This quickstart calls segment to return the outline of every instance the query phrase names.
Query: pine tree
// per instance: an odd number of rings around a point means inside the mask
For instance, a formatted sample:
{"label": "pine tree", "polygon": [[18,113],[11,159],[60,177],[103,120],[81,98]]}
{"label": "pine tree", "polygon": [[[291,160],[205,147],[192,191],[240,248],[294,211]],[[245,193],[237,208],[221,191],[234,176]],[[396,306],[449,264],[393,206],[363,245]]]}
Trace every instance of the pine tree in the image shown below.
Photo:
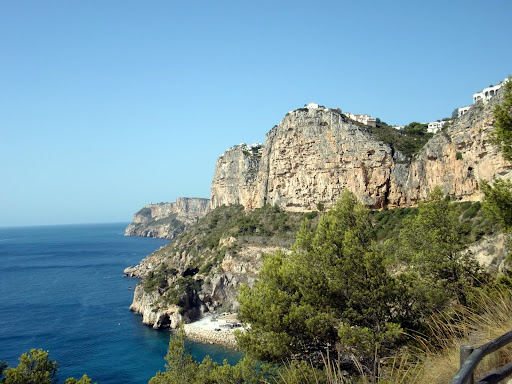
{"label": "pine tree", "polygon": [[491,140],[494,144],[498,145],[504,158],[510,161],[512,160],[512,77],[509,77],[509,81],[504,86],[505,95],[503,103],[495,106],[494,113],[495,122],[494,125],[494,130],[491,134]]}
{"label": "pine tree", "polygon": [[400,234],[399,247],[399,255],[401,259],[410,265],[410,271],[418,277],[417,285],[422,287],[423,293],[429,297],[422,302],[427,303],[425,310],[429,312],[438,310],[444,306],[452,299],[456,299],[465,306],[468,302],[468,294],[472,286],[478,285],[480,280],[484,277],[477,263],[469,252],[465,250],[465,244],[462,234],[462,228],[453,204],[446,199],[440,187],[436,187],[429,197],[427,201],[419,204],[417,215],[406,222]]}
{"label": "pine tree", "polygon": [[177,331],[171,336],[168,351],[166,357],[166,372],[158,372],[149,382],[149,384],[228,384],[254,384],[261,383],[266,373],[265,369],[260,369],[257,362],[246,357],[234,366],[229,365],[225,359],[222,365],[216,363],[208,356],[200,363],[196,361],[190,352],[185,346],[185,333],[183,328],[179,327]]}
{"label": "pine tree", "polygon": [[[40,349],[32,349],[27,353],[23,353],[19,358],[19,363],[17,367],[8,367],[5,362],[0,362],[0,383],[9,384],[57,384],[59,381],[56,375],[59,370],[59,366],[57,362],[50,360],[48,351]],[[77,380],[73,378],[66,379],[65,384],[90,384],[93,382],[84,374],[81,379]],[[2,373],[6,376],[2,378]]]}
{"label": "pine tree", "polygon": [[387,272],[382,255],[377,251],[371,239],[372,223],[368,211],[351,192],[344,191],[339,202],[330,210],[322,215],[315,230],[309,229],[309,223],[305,222],[299,232],[291,253],[277,252],[266,257],[258,281],[253,288],[243,287],[239,294],[240,308],[239,318],[251,326],[245,333],[237,333],[237,341],[244,352],[258,359],[271,360],[282,360],[290,357],[313,358],[329,349],[334,353],[336,344],[344,351],[369,356],[391,344],[401,331],[400,325],[393,323],[393,309],[396,298],[396,282]]}
{"label": "pine tree", "polygon": [[[497,220],[505,231],[512,231],[512,182],[509,180],[498,179],[491,184],[484,181],[480,181],[479,185],[484,195],[484,207],[490,216]],[[494,110],[494,115],[495,121],[494,126],[494,130],[491,134],[491,140],[494,144],[498,145],[504,158],[509,161],[512,161],[512,77],[504,86],[505,90],[504,102],[500,105],[497,105]]]}

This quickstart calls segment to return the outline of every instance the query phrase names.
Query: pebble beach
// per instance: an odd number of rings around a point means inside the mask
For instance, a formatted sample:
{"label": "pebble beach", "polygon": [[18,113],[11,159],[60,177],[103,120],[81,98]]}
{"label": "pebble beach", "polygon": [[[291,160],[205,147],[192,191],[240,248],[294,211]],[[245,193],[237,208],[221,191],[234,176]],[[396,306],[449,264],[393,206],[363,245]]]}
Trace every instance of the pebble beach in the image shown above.
{"label": "pebble beach", "polygon": [[184,325],[186,337],[197,342],[222,345],[234,349],[238,348],[234,336],[234,331],[237,329],[243,329],[236,318],[236,314],[224,314],[222,315],[205,317],[198,321]]}

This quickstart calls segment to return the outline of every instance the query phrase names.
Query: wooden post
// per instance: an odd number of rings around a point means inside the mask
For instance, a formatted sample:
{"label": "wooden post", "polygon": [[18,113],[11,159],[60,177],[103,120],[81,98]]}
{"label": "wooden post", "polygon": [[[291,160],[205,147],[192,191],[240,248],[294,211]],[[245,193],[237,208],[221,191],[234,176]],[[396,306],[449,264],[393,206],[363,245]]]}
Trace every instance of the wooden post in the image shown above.
{"label": "wooden post", "polygon": [[[464,363],[470,356],[474,350],[475,349],[471,346],[461,346],[460,349],[460,366],[461,368]],[[473,372],[466,382],[466,384],[474,384],[474,377]]]}

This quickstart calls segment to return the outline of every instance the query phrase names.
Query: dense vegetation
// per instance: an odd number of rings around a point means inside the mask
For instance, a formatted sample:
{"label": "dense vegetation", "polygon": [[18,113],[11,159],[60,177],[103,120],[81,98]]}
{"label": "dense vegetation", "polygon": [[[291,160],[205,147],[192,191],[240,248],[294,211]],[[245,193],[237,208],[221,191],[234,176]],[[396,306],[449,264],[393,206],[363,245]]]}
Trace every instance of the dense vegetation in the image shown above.
{"label": "dense vegetation", "polygon": [[353,353],[372,367],[372,360],[388,353],[403,335],[403,330],[427,332],[426,321],[431,314],[455,303],[468,304],[474,289],[488,279],[464,248],[466,239],[463,224],[460,220],[455,203],[448,201],[438,188],[431,196],[430,201],[420,204],[416,214],[405,218],[397,239],[379,244],[375,241],[375,225],[367,209],[349,192],[345,191],[340,202],[321,217],[316,228],[311,228],[306,220],[299,232],[291,253],[276,252],[266,258],[260,274],[260,279],[252,289],[245,287],[240,291],[240,319],[252,326],[245,333],[238,334],[238,341],[243,350],[254,358],[277,361],[304,356],[320,361],[321,355],[328,350],[331,355],[349,359]]}
{"label": "dense vegetation", "polygon": [[[499,178],[492,183],[481,181],[479,186],[485,195],[483,205],[488,214],[496,220],[501,226],[503,230],[509,233],[512,231],[512,181]],[[509,81],[504,86],[504,101],[501,105],[497,105],[494,110],[495,124],[495,129],[491,135],[491,140],[494,144],[498,145],[504,158],[512,163],[512,77],[509,77]],[[512,288],[512,274],[508,273],[501,277],[501,282]],[[509,254],[508,261],[509,265],[512,265],[512,254]]]}
{"label": "dense vegetation", "polygon": [[389,145],[395,150],[399,151],[403,154],[410,160],[414,154],[418,152],[428,141],[434,135],[427,132],[427,124],[415,122],[412,122],[401,130],[396,129],[377,118],[376,127],[368,127],[370,132],[376,139]]}
{"label": "dense vegetation", "polygon": [[[200,293],[204,277],[219,267],[227,252],[235,258],[244,245],[263,246],[275,246],[285,248],[290,248],[300,227],[302,220],[309,219],[314,226],[318,221],[318,212],[324,210],[323,206],[318,207],[319,211],[304,213],[286,212],[274,206],[266,206],[246,213],[242,206],[219,207],[203,218],[160,252],[169,255],[183,252],[190,256],[188,264],[179,271],[178,266],[171,262],[161,264],[159,268],[149,273],[143,282],[145,290],[149,292],[158,288],[163,297],[155,305],[181,304],[181,300],[187,291],[193,289]],[[461,232],[465,243],[472,243],[495,229],[484,214],[479,202],[465,202],[452,204],[461,221]],[[376,242],[383,242],[397,237],[407,218],[415,216],[419,212],[417,208],[395,209],[369,212],[372,218],[371,235]],[[236,238],[236,241],[223,243],[222,239]],[[168,282],[174,278],[172,285]]]}
{"label": "dense vegetation", "polygon": [[332,346],[330,353],[335,352],[335,345],[351,348],[357,344],[362,354],[371,354],[378,344],[384,346],[394,341],[400,329],[391,310],[396,293],[394,281],[384,267],[382,255],[373,245],[371,237],[371,218],[367,209],[362,206],[350,192],[345,191],[340,202],[322,216],[315,231],[306,220],[299,232],[291,253],[277,252],[267,257],[260,273],[260,279],[252,289],[245,287],[240,291],[240,309],[239,318],[252,326],[245,332],[238,335],[237,340],[242,349],[255,358],[273,361],[277,361],[298,356],[315,356]]}
{"label": "dense vegetation", "polygon": [[498,145],[504,157],[510,161],[512,158],[512,75],[504,86],[504,90],[505,94],[503,103],[496,106],[494,110],[495,123],[494,124],[494,130],[491,134],[491,138],[494,144]]}
{"label": "dense vegetation", "polygon": [[[368,375],[376,376],[385,358],[394,354],[403,346],[411,343],[410,333],[414,331],[429,335],[431,314],[453,309],[461,304],[474,305],[481,287],[495,285],[464,250],[467,244],[496,229],[483,214],[480,202],[452,202],[436,189],[428,200],[417,208],[387,210],[370,212],[350,193],[345,191],[341,200],[313,223],[304,218],[291,253],[277,252],[267,256],[260,274],[260,279],[252,289],[245,287],[240,292],[240,319],[252,325],[247,331],[238,335],[238,343],[248,356],[236,366],[217,365],[207,358],[200,364],[185,352],[179,335],[172,338],[167,359],[167,371],[156,376],[151,384],[187,382],[194,383],[271,383],[330,382],[329,369],[319,370],[314,367],[325,366],[325,355],[335,362],[339,374],[344,369],[353,372],[359,367]],[[253,359],[288,363],[284,365],[258,366]]]}
{"label": "dense vegetation", "polygon": [[[461,223],[461,234],[465,244],[470,244],[481,239],[485,235],[493,233],[497,230],[496,222],[487,216],[485,213],[480,202],[472,202],[468,201],[462,202],[458,202],[454,201],[453,208]],[[370,211],[375,221],[373,230],[377,241],[382,242],[397,238],[400,232],[408,223],[408,219],[414,217],[418,212],[418,207],[410,207],[406,208],[399,208]]]}
{"label": "dense vegetation", "polygon": [[211,360],[208,355],[201,363],[197,362],[190,352],[185,349],[184,336],[184,330],[180,329],[171,337],[167,354],[165,360],[167,361],[166,368],[166,372],[158,372],[157,375],[150,380],[149,384],[181,384],[185,383],[192,384],[238,383],[243,384],[253,384],[260,383],[265,379],[264,372],[259,370],[257,362],[249,358],[245,358],[235,366],[231,366],[225,362],[223,365],[219,365]]}
{"label": "dense vegetation", "polygon": [[[491,184],[482,181],[480,185],[485,195],[484,206],[491,215],[498,220],[503,227],[508,231],[512,230],[512,183],[510,180],[498,179]],[[494,110],[495,122],[495,129],[491,136],[491,141],[495,144],[499,146],[505,159],[512,162],[512,77],[509,77],[509,81],[504,85],[505,91],[504,101],[501,105],[497,105]]]}

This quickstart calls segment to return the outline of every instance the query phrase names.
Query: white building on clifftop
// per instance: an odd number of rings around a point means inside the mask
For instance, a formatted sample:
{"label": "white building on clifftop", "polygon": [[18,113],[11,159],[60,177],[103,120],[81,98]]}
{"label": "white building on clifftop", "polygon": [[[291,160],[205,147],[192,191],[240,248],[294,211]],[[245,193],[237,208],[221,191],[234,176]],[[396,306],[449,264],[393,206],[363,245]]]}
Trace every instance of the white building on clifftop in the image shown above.
{"label": "white building on clifftop", "polygon": [[376,119],[375,119],[369,115],[365,114],[353,114],[345,111],[344,115],[353,120],[361,123],[367,125],[374,127],[376,126]]}
{"label": "white building on clifftop", "polygon": [[472,106],[465,106],[467,107],[458,108],[458,117],[460,117],[464,115],[468,112],[471,107]]}
{"label": "white building on clifftop", "polygon": [[441,130],[446,123],[446,121],[434,121],[436,122],[432,122],[428,123],[427,132],[430,133],[434,133],[434,134]]}
{"label": "white building on clifftop", "polygon": [[467,113],[473,104],[477,102],[481,100],[486,104],[492,97],[496,95],[498,90],[506,83],[509,81],[509,78],[505,78],[504,80],[500,82],[496,85],[486,88],[481,91],[474,94],[473,97],[473,103],[472,105],[460,108],[458,108],[458,116],[459,118]]}
{"label": "white building on clifftop", "polygon": [[487,103],[490,99],[491,98],[496,95],[498,90],[507,82],[509,81],[508,77],[501,82],[496,85],[486,88],[481,91],[474,94],[473,97],[473,103],[475,103],[480,100],[483,100],[484,103]]}

